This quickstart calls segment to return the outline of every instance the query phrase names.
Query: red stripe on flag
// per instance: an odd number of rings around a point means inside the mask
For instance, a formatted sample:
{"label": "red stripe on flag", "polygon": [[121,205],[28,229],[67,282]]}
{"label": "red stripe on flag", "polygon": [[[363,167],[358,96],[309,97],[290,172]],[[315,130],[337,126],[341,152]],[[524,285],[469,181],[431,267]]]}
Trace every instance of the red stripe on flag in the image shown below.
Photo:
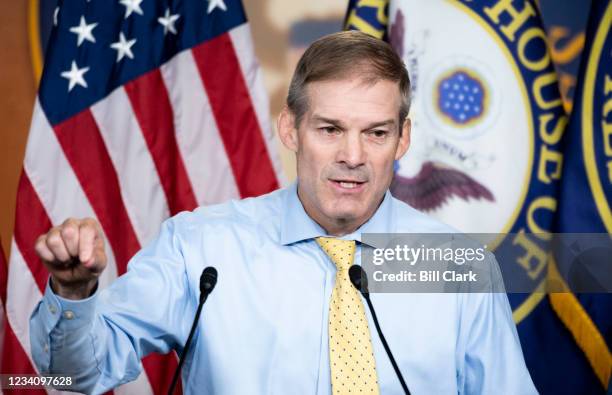
{"label": "red stripe on flag", "polygon": [[[36,374],[35,370],[8,322],[5,324],[5,333],[2,360],[2,373],[15,375],[22,374]],[[38,389],[30,389],[26,391],[29,394],[47,394],[46,391]],[[24,390],[13,390],[3,389],[5,394],[9,394],[13,393],[18,394],[23,394]]]}
{"label": "red stripe on flag", "polygon": [[[168,354],[163,355],[155,353],[150,355],[143,359],[143,366],[147,372],[157,371],[161,373],[154,376],[149,374],[148,378],[155,395],[161,395],[166,394],[170,386],[174,372],[178,364],[176,353],[172,352]],[[182,394],[182,380],[179,379],[173,395],[178,395]]]}
{"label": "red stripe on flag", "polygon": [[176,139],[174,125],[174,116],[166,87],[159,69],[156,69],[126,84],[125,89],[128,96],[159,175],[168,203],[169,208],[172,215],[185,210],[193,210],[197,205],[196,198],[189,180],[185,166],[181,157]]}
{"label": "red stripe on flag", "polygon": [[122,200],[117,173],[114,167],[97,125],[89,109],[88,109],[53,127],[62,148],[102,226],[115,255],[118,275],[125,273],[128,260],[141,248]]}
{"label": "red stripe on flag", "polygon": [[278,183],[250,97],[230,36],[226,33],[192,48],[192,52],[205,89],[209,98],[212,110],[240,192],[242,197],[257,196],[271,191],[278,188]]}
{"label": "red stripe on flag", "polygon": [[44,293],[49,274],[46,268],[36,253],[34,248],[37,238],[48,231],[53,226],[42,203],[32,185],[28,176],[24,170],[21,175],[18,187],[15,228],[14,234],[15,242],[21,253],[41,293]]}

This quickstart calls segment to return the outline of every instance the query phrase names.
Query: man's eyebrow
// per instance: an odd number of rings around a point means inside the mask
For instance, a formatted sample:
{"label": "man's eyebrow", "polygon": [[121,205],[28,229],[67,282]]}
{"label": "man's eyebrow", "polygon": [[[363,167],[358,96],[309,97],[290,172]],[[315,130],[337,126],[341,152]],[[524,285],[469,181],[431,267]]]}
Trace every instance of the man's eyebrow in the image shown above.
{"label": "man's eyebrow", "polygon": [[396,123],[394,119],[384,120],[386,121],[375,122],[370,124],[364,129],[372,129],[377,127],[386,126],[395,126]]}
{"label": "man's eyebrow", "polygon": [[[338,120],[318,115],[314,115],[312,119],[316,122],[322,122],[331,124],[341,129],[345,129],[342,122]],[[367,130],[383,126],[395,126],[396,123],[394,119],[390,119],[382,121],[375,122],[368,124],[364,130]]]}
{"label": "man's eyebrow", "polygon": [[343,125],[342,121],[318,115],[314,115],[313,117],[313,121],[327,123],[335,126],[340,129],[345,129],[344,125]]}

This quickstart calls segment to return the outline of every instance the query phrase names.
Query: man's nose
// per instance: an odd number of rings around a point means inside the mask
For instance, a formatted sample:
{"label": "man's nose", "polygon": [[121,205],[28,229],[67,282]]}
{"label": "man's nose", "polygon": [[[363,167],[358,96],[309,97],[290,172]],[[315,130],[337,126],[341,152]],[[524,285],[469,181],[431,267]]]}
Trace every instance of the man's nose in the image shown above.
{"label": "man's nose", "polygon": [[366,153],[363,145],[364,143],[361,138],[361,133],[349,131],[350,132],[346,132],[340,148],[338,152],[337,161],[346,164],[348,167],[353,168],[357,167],[365,163],[366,157]]}

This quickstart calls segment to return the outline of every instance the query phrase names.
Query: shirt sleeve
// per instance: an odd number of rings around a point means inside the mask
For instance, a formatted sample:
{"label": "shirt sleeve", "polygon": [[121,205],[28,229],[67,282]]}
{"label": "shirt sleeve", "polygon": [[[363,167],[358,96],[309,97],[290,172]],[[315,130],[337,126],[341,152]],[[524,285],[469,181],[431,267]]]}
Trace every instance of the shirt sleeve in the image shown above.
{"label": "shirt sleeve", "polygon": [[494,256],[490,253],[491,277],[495,292],[480,292],[461,294],[463,300],[460,327],[460,355],[458,378],[458,387],[461,394],[491,394],[504,393],[520,395],[538,394],[526,366],[516,328],[507,296],[502,285],[497,283],[502,276]]}
{"label": "shirt sleeve", "polygon": [[30,320],[30,335],[32,354],[35,364],[41,373],[73,375],[74,390],[87,393],[101,393],[137,378],[142,369],[141,358],[153,352],[165,354],[174,349],[180,349],[186,340],[190,323],[185,317],[192,316],[197,306],[197,299],[189,285],[179,239],[175,230],[176,222],[174,218],[163,223],[161,232],[155,240],[131,259],[127,273],[118,278],[110,287],[102,291],[98,290],[89,298],[77,301],[64,299],[53,293],[48,283],[43,299],[34,310]]}

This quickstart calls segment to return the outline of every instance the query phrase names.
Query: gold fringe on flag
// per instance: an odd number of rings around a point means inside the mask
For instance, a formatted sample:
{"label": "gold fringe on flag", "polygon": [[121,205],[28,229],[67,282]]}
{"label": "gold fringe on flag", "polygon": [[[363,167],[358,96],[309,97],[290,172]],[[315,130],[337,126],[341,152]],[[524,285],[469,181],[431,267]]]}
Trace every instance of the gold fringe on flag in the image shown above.
{"label": "gold fringe on flag", "polygon": [[556,261],[552,257],[549,262],[548,277],[549,284],[555,285],[549,289],[561,290],[561,293],[552,292],[548,295],[554,311],[572,334],[576,342],[585,354],[596,375],[601,382],[604,388],[607,388],[612,372],[612,355],[601,333],[581,304],[576,297],[571,291],[557,269]]}

